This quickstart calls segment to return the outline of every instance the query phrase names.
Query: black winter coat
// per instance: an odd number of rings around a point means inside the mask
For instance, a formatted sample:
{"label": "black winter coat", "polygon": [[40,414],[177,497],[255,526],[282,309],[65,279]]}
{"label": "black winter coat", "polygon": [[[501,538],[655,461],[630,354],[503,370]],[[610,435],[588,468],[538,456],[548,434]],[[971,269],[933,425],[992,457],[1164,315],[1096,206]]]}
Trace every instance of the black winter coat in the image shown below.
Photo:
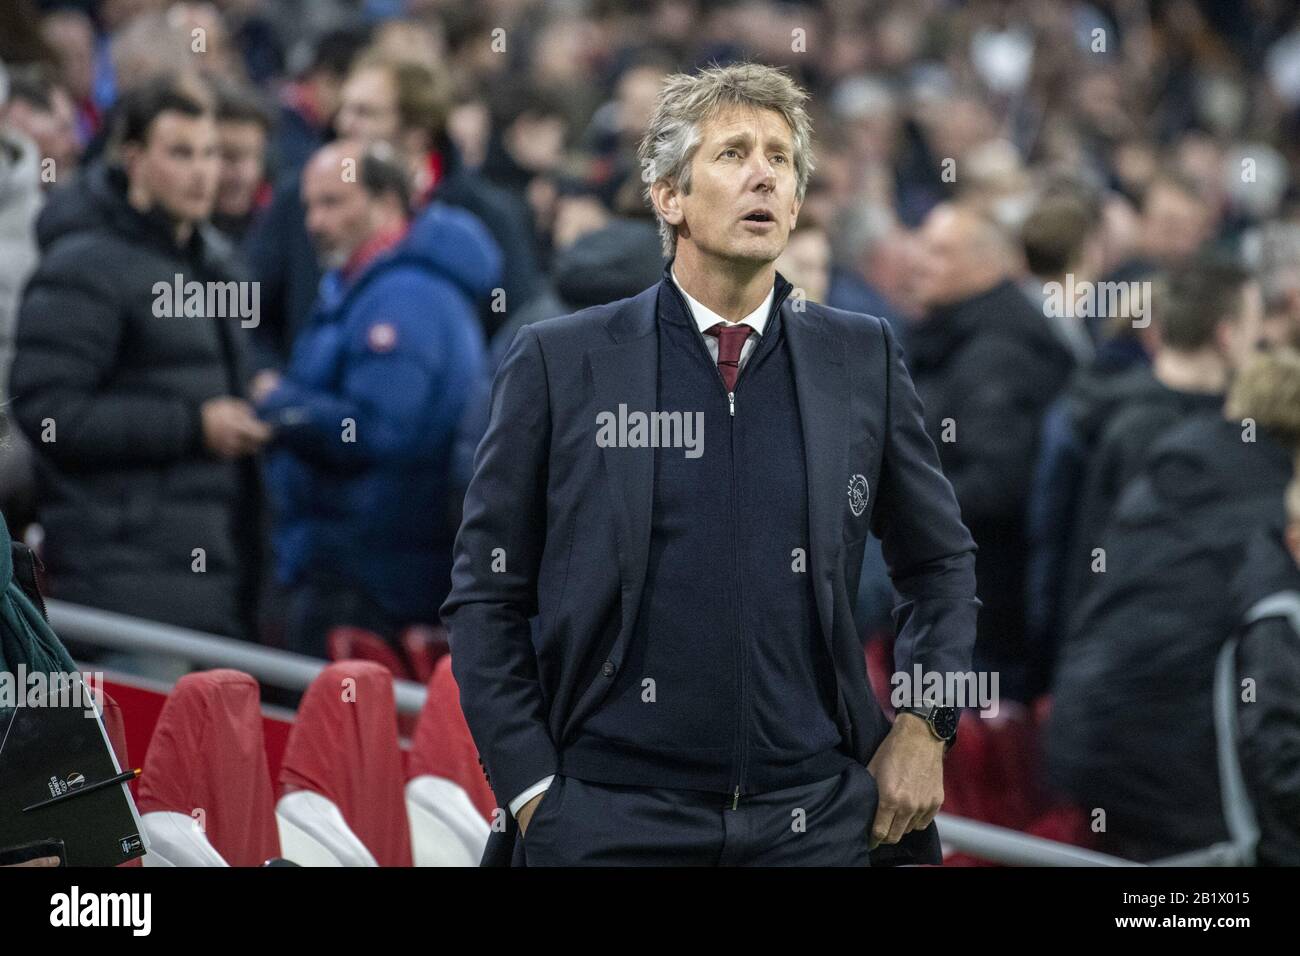
{"label": "black winter coat", "polygon": [[254,547],[256,484],[251,464],[219,460],[204,450],[200,404],[211,397],[244,394],[243,330],[239,317],[156,317],[154,283],[225,281],[236,277],[217,236],[205,228],[180,249],[161,214],[141,214],[126,202],[124,173],[97,165],[52,200],[37,227],[44,258],[24,291],[11,384],[16,418],[38,454],[39,518],[46,533],[44,557],[52,597],[224,635],[242,636],[240,576],[255,573],[245,552]]}
{"label": "black winter coat", "polygon": [[1212,695],[1216,658],[1241,619],[1229,587],[1244,559],[1247,541],[1261,529],[1281,527],[1284,490],[1292,474],[1290,451],[1261,431],[1254,442],[1243,441],[1241,425],[1215,416],[1201,416],[1166,433],[1154,444],[1143,468],[1121,495],[1102,540],[1107,564],[1070,621],[1053,685],[1053,706],[1046,733],[1048,773],[1052,783],[1082,807],[1105,809],[1109,848],[1147,859],[1203,848],[1227,838],[1219,788]]}
{"label": "black winter coat", "polygon": [[1125,396],[1107,408],[1104,401],[1080,410],[1079,432],[1090,441],[1091,452],[1070,533],[1070,554],[1062,583],[1064,589],[1062,618],[1068,621],[1071,610],[1076,607],[1092,582],[1091,553],[1098,546],[1115,504],[1127,483],[1137,474],[1156,439],[1167,430],[1197,415],[1214,414],[1223,406],[1223,394],[1178,391],[1161,384],[1147,367],[1139,367],[1105,380],[1114,392]]}
{"label": "black winter coat", "polygon": [[[1256,859],[1263,865],[1300,866],[1300,628],[1286,616],[1271,616],[1256,621],[1243,629],[1236,652],[1238,680],[1253,679],[1255,699],[1238,703],[1238,752],[1246,787],[1253,804],[1260,833]],[[1300,597],[1300,570],[1275,528],[1260,532],[1248,545],[1244,564],[1233,586],[1238,608],[1243,616],[1261,600],[1288,592]]]}
{"label": "black winter coat", "polygon": [[1025,640],[1026,509],[1043,412],[1068,380],[1076,360],[1049,327],[1047,320],[1013,283],[1006,280],[986,292],[934,312],[908,335],[908,353],[916,389],[924,404],[926,427],[939,452],[943,469],[957,496],[963,520],[977,542],[976,571],[981,609],[975,653],[975,668],[1000,671],[1000,694],[1012,699],[1024,699],[1029,655]]}

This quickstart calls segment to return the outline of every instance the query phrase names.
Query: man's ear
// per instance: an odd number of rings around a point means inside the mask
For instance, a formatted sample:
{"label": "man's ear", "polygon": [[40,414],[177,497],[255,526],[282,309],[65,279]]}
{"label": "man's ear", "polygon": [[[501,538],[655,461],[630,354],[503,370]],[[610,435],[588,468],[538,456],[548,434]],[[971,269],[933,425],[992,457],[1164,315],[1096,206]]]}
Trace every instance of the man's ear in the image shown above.
{"label": "man's ear", "polygon": [[656,209],[664,220],[674,226],[680,225],[684,219],[684,213],[681,208],[680,201],[680,194],[676,188],[666,180],[659,180],[651,186],[651,197]]}

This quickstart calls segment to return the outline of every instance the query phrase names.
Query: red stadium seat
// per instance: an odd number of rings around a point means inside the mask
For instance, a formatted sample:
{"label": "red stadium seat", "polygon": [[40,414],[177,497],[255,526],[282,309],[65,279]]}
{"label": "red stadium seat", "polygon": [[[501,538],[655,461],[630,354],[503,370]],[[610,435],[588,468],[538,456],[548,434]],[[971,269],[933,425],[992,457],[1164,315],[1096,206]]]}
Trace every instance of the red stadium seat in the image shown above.
{"label": "red stadium seat", "polygon": [[280,853],[273,811],[273,791],[265,754],[259,685],[251,676],[235,670],[222,669],[183,675],[169,696],[154,731],[139,783],[139,804],[158,864],[165,865],[210,865],[257,866]]}
{"label": "red stadium seat", "polygon": [[[111,693],[123,715],[123,730],[128,753],[133,757],[136,766],[142,766],[147,757],[152,735],[166,703],[170,688],[126,675],[114,674],[104,680],[105,693]],[[138,779],[131,787],[133,793],[138,796]]]}
{"label": "red stadium seat", "polygon": [[[975,710],[963,712],[959,729],[959,743],[945,760],[945,812],[1022,831],[1030,834],[1085,847],[1095,846],[1085,812],[1053,797],[1046,788],[1043,777],[1039,727],[1034,715],[1041,711],[1005,703],[996,717],[981,718]],[[946,865],[978,865],[983,862],[959,853],[945,860]]]}
{"label": "red stadium seat", "polygon": [[869,683],[876,698],[887,714],[892,714],[892,708],[890,704],[891,692],[890,676],[894,670],[892,657],[893,653],[893,638],[888,635],[874,635],[868,639],[865,648],[867,671]]}
{"label": "red stadium seat", "polygon": [[102,717],[104,726],[118,762],[121,769],[125,770],[130,768],[128,753],[126,732],[122,709],[112,697],[105,693],[103,697],[103,706]]}
{"label": "red stadium seat", "polygon": [[[127,738],[124,718],[121,708],[112,697],[105,693],[103,697],[102,717],[105,730],[112,746],[120,768],[125,770],[130,768],[128,757]],[[142,865],[142,861],[139,857],[117,865],[124,867],[137,867]],[[133,786],[131,795],[135,795]]]}
{"label": "red stadium seat", "polygon": [[351,660],[332,663],[320,673],[304,695],[285,753],[279,780],[285,793],[277,807],[285,858],[295,859],[288,843],[305,835],[341,865],[411,866],[412,857],[391,671],[373,661]]}
{"label": "red stadium seat", "polygon": [[421,625],[408,626],[402,633],[400,642],[410,670],[416,681],[427,684],[433,676],[436,665],[449,651],[449,642],[447,630],[439,625]]}
{"label": "red stadium seat", "polygon": [[478,761],[478,753],[459,704],[459,692],[452,673],[450,656],[444,656],[439,662],[428,686],[428,696],[419,718],[409,758],[409,777],[428,774],[453,781],[463,789],[484,819],[490,821],[497,803]]}
{"label": "red stadium seat", "polygon": [[398,652],[378,635],[364,628],[344,625],[331,628],[327,641],[329,657],[332,661],[357,660],[372,661],[383,666],[396,678],[410,680],[414,678],[411,670]]}
{"label": "red stadium seat", "polygon": [[415,731],[408,763],[407,802],[417,865],[477,865],[486,843],[495,802],[477,760],[477,751],[460,708],[458,689],[450,667],[450,657],[442,655],[428,684],[428,694]]}

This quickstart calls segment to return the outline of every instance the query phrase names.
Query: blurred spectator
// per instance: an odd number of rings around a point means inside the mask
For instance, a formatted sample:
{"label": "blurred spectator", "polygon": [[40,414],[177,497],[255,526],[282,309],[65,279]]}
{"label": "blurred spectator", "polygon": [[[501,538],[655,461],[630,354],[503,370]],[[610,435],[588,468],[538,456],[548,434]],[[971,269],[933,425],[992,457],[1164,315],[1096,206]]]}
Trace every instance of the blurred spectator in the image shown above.
{"label": "blurred spectator", "polygon": [[612,217],[599,201],[589,194],[578,194],[561,199],[561,212],[555,223],[555,255],[551,271],[553,285],[522,309],[514,311],[492,338],[493,369],[503,359],[519,329],[530,323],[633,296],[654,284],[662,277],[664,263],[656,225],[649,220]]}
{"label": "blurred spectator", "polygon": [[102,158],[112,133],[121,124],[115,113],[130,92],[156,79],[202,73],[203,63],[179,17],[169,17],[158,3],[147,3],[142,9],[129,11],[111,4],[100,12],[107,28],[101,39],[94,93],[102,113],[98,130],[83,149],[83,161],[88,163]]}
{"label": "blurred spectator", "polygon": [[827,304],[831,285],[831,244],[826,229],[815,217],[801,213],[797,228],[791,234],[787,246],[777,261],[777,270],[796,287],[797,292],[804,300]]}
{"label": "blurred spectator", "polygon": [[1028,678],[1024,598],[1026,543],[1025,505],[1043,411],[1065,384],[1074,365],[1073,356],[1059,341],[1042,312],[1034,308],[1010,278],[1016,255],[1005,232],[973,205],[944,205],[931,212],[922,229],[923,250],[917,288],[927,313],[910,329],[908,352],[927,427],[961,507],[962,516],[977,543],[976,570],[981,609],[974,658],[977,671],[998,671],[1003,700],[1027,700]]}
{"label": "blurred spectator", "polygon": [[[405,161],[388,144],[343,140],[322,148],[303,171],[303,196],[308,228],[327,270],[316,311],[297,339],[285,376],[264,372],[256,386],[259,413],[274,429],[274,449],[268,461],[268,481],[275,509],[275,551],[279,580],[290,590],[286,636],[291,650],[325,657],[328,630],[339,623],[365,627],[394,642],[405,624],[432,621],[449,588],[455,504],[449,497],[452,445],[468,401],[487,377],[483,338],[473,303],[498,281],[501,255],[479,222],[463,211],[434,202],[409,221],[410,189]],[[356,176],[342,174],[351,163]]]}
{"label": "blurred spectator", "polygon": [[[1286,525],[1284,530],[1261,529],[1246,547],[1245,560],[1234,580],[1234,598],[1244,623],[1236,651],[1235,677],[1254,680],[1253,694],[1239,694],[1237,744],[1246,785],[1260,832],[1257,856],[1262,865],[1300,866],[1300,467],[1285,493]],[[1269,605],[1274,609],[1268,616],[1258,617]]]}
{"label": "blurred spectator", "polygon": [[202,55],[194,49],[191,38],[183,22],[183,13],[178,6],[176,15],[161,10],[140,14],[124,21],[120,27],[109,34],[110,42],[109,52],[115,92],[120,96],[156,77],[201,70]]}
{"label": "blurred spectator", "polygon": [[22,133],[36,145],[42,168],[40,182],[45,188],[72,178],[77,168],[80,150],[77,139],[73,106],[67,92],[53,80],[48,70],[42,66],[33,64],[9,70],[9,101],[3,105],[2,121],[11,129]]}
{"label": "blurred spectator", "polygon": [[[1063,290],[1081,289],[1099,280],[1102,266],[1101,233],[1101,209],[1079,190],[1048,193],[1033,209],[1021,228],[1021,237],[1028,274],[1024,288],[1033,306],[1043,311],[1064,346],[1070,350],[1081,365],[1092,358],[1094,346],[1086,315],[1076,307],[1076,298],[1061,296]],[[1066,308],[1052,307],[1062,303]],[[1058,297],[1065,301],[1053,303]]]}
{"label": "blurred spectator", "polygon": [[[1142,201],[1135,248],[1131,256],[1105,277],[1104,281],[1131,281],[1149,278],[1155,271],[1178,266],[1196,254],[1213,234],[1217,224],[1213,210],[1192,179],[1171,170],[1160,173],[1146,186]],[[1094,337],[1101,337],[1101,325],[1110,315],[1099,314],[1094,325]]]}
{"label": "blurred spectator", "polygon": [[0,63],[0,398],[4,403],[0,416],[0,504],[15,533],[19,533],[32,515],[34,492],[30,446],[11,420],[8,382],[22,290],[28,278],[37,265],[39,256],[35,230],[36,220],[43,203],[39,152],[36,143],[9,122],[13,114],[5,99],[8,74]]}
{"label": "blurred spectator", "polygon": [[216,113],[221,161],[221,171],[212,219],[213,224],[235,242],[242,240],[255,217],[270,201],[266,172],[267,146],[270,130],[270,115],[253,89],[222,80],[210,80],[216,101]]}
{"label": "blurred spectator", "polygon": [[292,192],[297,193],[297,175],[310,156],[324,143],[339,107],[340,93],[352,61],[365,46],[367,36],[362,30],[344,28],[329,32],[311,45],[306,64],[296,78],[283,84],[280,90],[280,108],[277,120],[273,152],[280,172],[293,177]]}
{"label": "blurred spectator", "polygon": [[78,141],[84,145],[100,130],[102,117],[94,98],[95,60],[95,27],[89,16],[79,10],[67,8],[54,10],[41,20],[41,35],[45,42],[56,54],[60,81],[72,98],[76,113]]}
{"label": "blurred spectator", "polygon": [[580,149],[591,158],[590,180],[607,187],[605,197],[618,188],[618,183],[630,177],[639,183],[639,168],[636,161],[637,146],[650,120],[658,93],[664,81],[677,65],[673,56],[653,47],[635,50],[620,67],[612,82],[612,96],[593,112],[585,131],[580,138]]}
{"label": "blurred spectator", "polygon": [[1281,345],[1300,349],[1300,222],[1275,221],[1263,225],[1243,236],[1242,249],[1244,257],[1253,264],[1260,276],[1265,308],[1263,336],[1273,346]]}
{"label": "blurred spectator", "polygon": [[[163,78],[146,83],[121,104],[113,163],[89,168],[83,179],[54,193],[37,226],[44,257],[24,292],[11,380],[14,414],[37,453],[39,518],[45,532],[44,558],[51,594],[66,600],[223,635],[251,636],[256,541],[248,541],[259,499],[249,459],[269,434],[245,400],[241,317],[225,314],[235,275],[207,221],[219,176],[216,123],[199,86]],[[175,281],[204,284],[175,315]],[[214,310],[211,282],[227,292]]]}
{"label": "blurred spectator", "polygon": [[1179,264],[1195,254],[1212,235],[1216,224],[1214,210],[1194,182],[1171,173],[1159,174],[1149,185],[1143,198],[1139,254],[1159,269]]}
{"label": "blurred spectator", "polygon": [[189,51],[195,56],[194,68],[205,75],[220,76],[235,80],[246,80],[243,63],[233,45],[227,20],[213,3],[202,0],[182,0],[168,4],[165,14],[169,26],[186,38]]}
{"label": "blurred spectator", "polygon": [[[344,86],[336,125],[341,136],[367,141],[384,140],[397,145],[411,168],[414,203],[418,207],[434,199],[463,208],[482,220],[505,256],[502,280],[508,308],[523,307],[539,289],[537,263],[531,245],[526,207],[476,172],[463,167],[445,128],[451,104],[450,80],[441,69],[387,57],[377,52],[360,57]],[[501,314],[487,310],[483,314],[488,333],[501,323]]]}
{"label": "blurred spectator", "polygon": [[[412,62],[388,59],[371,51],[356,61],[343,87],[335,125],[341,136],[367,143],[381,141],[392,143],[403,157],[412,180],[413,206],[420,208],[434,198],[473,213],[487,227],[505,257],[502,279],[506,310],[523,307],[540,289],[540,277],[531,243],[526,212],[504,192],[462,166],[444,127],[451,101],[447,76]],[[277,355],[283,360],[310,310],[320,278],[320,268],[306,238],[305,222],[296,190],[288,182],[280,187],[267,214],[251,233],[247,250],[269,299],[259,365],[272,368]],[[504,319],[498,303],[485,296],[478,305],[485,332],[492,333]]]}
{"label": "blurred spectator", "polygon": [[1191,415],[1218,411],[1233,373],[1256,354],[1261,338],[1262,307],[1259,286],[1248,272],[1234,265],[1203,257],[1175,270],[1153,290],[1152,362],[1117,374],[1082,369],[1062,398],[1060,420],[1045,423],[1043,441],[1029,502],[1031,548],[1028,591],[1034,652],[1049,661],[1061,629],[1096,577],[1091,572],[1092,556],[1120,493],[1139,468],[1156,438]]}
{"label": "blurred spectator", "polygon": [[553,177],[558,171],[569,136],[568,115],[560,98],[548,91],[526,85],[512,84],[502,88],[493,99],[492,117],[494,121],[481,171],[484,177],[513,196],[516,207],[526,211],[529,235],[534,240],[538,261],[548,263],[550,256],[549,229],[544,235],[538,226],[552,219],[556,193]]}
{"label": "blurred spectator", "polygon": [[896,221],[888,208],[866,203],[860,203],[839,211],[832,219],[832,263],[828,305],[886,318],[901,338],[905,337],[903,317],[917,314],[903,288],[914,264],[915,242]]}
{"label": "blurred spectator", "polygon": [[414,19],[395,18],[382,21],[375,28],[370,46],[373,51],[384,58],[400,61],[406,61],[431,67],[444,63],[446,56],[446,38],[440,21],[436,18]]}
{"label": "blurred spectator", "polygon": [[1283,526],[1283,494],[1293,475],[1293,455],[1300,442],[1300,354],[1282,349],[1253,361],[1234,381],[1224,414],[1191,419],[1161,436],[1116,505],[1095,562],[1097,580],[1071,619],[1052,688],[1053,700],[1046,741],[1049,772],[1054,785],[1081,807],[1105,811],[1104,849],[1142,862],[1204,847],[1227,838],[1219,789],[1211,692],[1217,653],[1240,619],[1229,588],[1254,533]]}
{"label": "blurred spectator", "polygon": [[283,72],[286,56],[281,32],[275,21],[276,5],[263,3],[259,0],[218,0],[217,4],[227,28],[231,45],[238,51],[244,70],[251,81],[260,85],[274,81]]}

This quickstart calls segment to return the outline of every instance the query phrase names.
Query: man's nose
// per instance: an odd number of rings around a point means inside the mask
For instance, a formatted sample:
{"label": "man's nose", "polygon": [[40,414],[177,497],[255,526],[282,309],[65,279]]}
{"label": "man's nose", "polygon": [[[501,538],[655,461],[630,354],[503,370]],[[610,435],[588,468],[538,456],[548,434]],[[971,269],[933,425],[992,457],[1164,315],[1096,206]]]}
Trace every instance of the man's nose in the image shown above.
{"label": "man's nose", "polygon": [[761,157],[757,160],[758,168],[755,174],[756,178],[755,188],[769,192],[775,188],[776,180],[775,171],[771,162],[766,157]]}

